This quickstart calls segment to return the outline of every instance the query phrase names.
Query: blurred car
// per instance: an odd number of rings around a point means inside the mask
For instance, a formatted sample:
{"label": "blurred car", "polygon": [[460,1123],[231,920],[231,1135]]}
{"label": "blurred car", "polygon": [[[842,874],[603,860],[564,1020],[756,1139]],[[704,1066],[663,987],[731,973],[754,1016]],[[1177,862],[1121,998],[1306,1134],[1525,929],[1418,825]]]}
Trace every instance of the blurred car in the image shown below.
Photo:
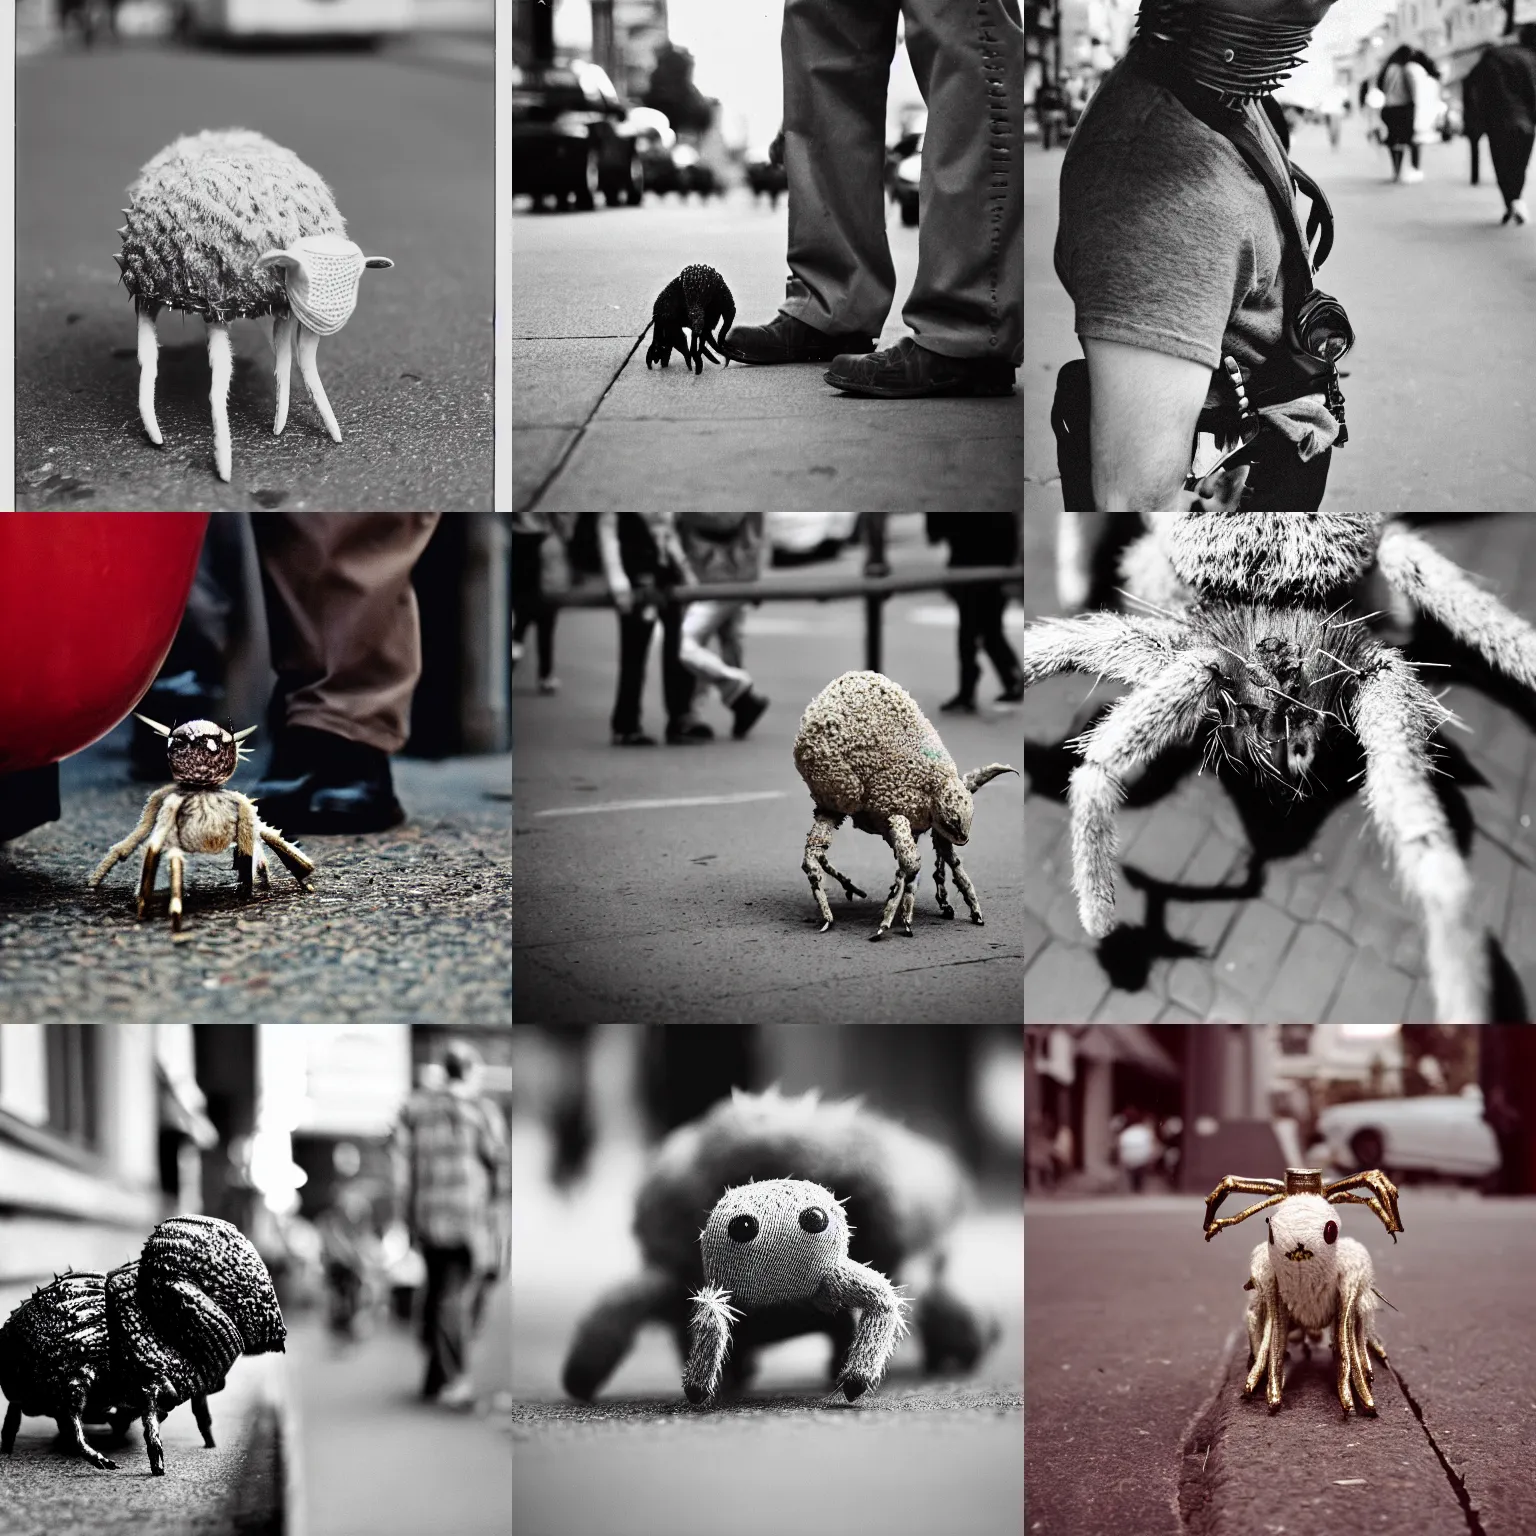
{"label": "blurred car", "polygon": [[643,195],[642,144],[654,133],[654,127],[627,108],[601,67],[581,61],[543,66],[513,67],[512,176],[513,192],[531,195],[536,205],[545,196],[554,197],[557,208],[569,199],[577,209],[591,210],[600,191],[609,206],[639,206]]}
{"label": "blurred car", "polygon": [[181,0],[175,23],[177,34],[183,38],[292,37],[352,37],[362,41],[374,41],[408,32],[414,21],[414,0]]}
{"label": "blurred car", "polygon": [[846,543],[858,536],[859,513],[766,513],[766,534],[776,564],[791,564],[835,556]]}
{"label": "blurred car", "polygon": [[748,184],[755,200],[758,194],[764,193],[769,196],[770,206],[776,208],[777,197],[787,189],[787,179],[783,164],[783,128],[770,144],[756,147],[748,152],[744,166]]}
{"label": "blurred car", "polygon": [[659,195],[675,191],[684,201],[690,192],[697,192],[702,200],[724,191],[712,166],[704,160],[696,147],[685,142],[676,142],[665,148],[658,147],[644,156],[642,165],[645,188]]}
{"label": "blurred car", "polygon": [[919,186],[921,171],[921,155],[925,132],[925,124],[903,134],[887,151],[886,164],[886,183],[890,199],[900,206],[902,224],[909,227],[919,225]]}
{"label": "blurred car", "polygon": [[1401,1174],[1427,1174],[1479,1181],[1494,1172],[1502,1162],[1495,1136],[1483,1117],[1482,1091],[1471,1085],[1460,1094],[1360,1101],[1330,1106],[1318,1115],[1318,1132],[1331,1165],[1347,1170],[1382,1168],[1395,1178]]}

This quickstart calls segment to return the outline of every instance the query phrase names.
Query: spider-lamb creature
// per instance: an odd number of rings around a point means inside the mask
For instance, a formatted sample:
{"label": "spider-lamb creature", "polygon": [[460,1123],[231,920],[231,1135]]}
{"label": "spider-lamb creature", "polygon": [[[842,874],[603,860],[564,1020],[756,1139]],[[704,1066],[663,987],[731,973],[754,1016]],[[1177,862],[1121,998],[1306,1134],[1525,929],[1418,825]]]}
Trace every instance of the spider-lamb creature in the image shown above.
{"label": "spider-lamb creature", "polygon": [[692,1296],[691,1345],[683,1376],[684,1391],[691,1404],[705,1404],[716,1392],[735,1324],[748,1312],[789,1305],[807,1306],[827,1315],[859,1309],[858,1323],[836,1384],[850,1403],[879,1382],[897,1342],[906,1334],[905,1302],[883,1274],[849,1258],[849,1223],[840,1201],[822,1185],[799,1179],[777,1179],[743,1185],[727,1191],[715,1205],[700,1236],[706,1283]]}
{"label": "spider-lamb creature", "polygon": [[[1341,1236],[1334,1206],[1348,1202],[1372,1209],[1394,1239],[1404,1229],[1398,1211],[1398,1189],[1381,1170],[1362,1171],[1325,1185],[1320,1170],[1287,1168],[1285,1181],[1225,1176],[1207,1199],[1204,1224],[1206,1242],[1221,1230],[1273,1205],[1267,1241],[1254,1248],[1244,1289],[1255,1292],[1245,1315],[1250,1344],[1250,1365],[1243,1391],[1251,1396],[1262,1379],[1270,1411],[1280,1408],[1288,1343],[1294,1332],[1306,1344],[1321,1339],[1323,1329],[1332,1328],[1338,1398],[1344,1413],[1377,1413],[1370,1387],[1374,1377],[1370,1352],[1385,1362],[1388,1356],[1376,1332],[1372,1261],[1366,1248],[1355,1239]],[[1268,1196],[1236,1216],[1218,1217],[1214,1213],[1227,1194],[1234,1191]],[[1369,1194],[1349,1193],[1363,1187]]]}
{"label": "spider-lamb creature", "polygon": [[240,896],[251,897],[254,879],[270,890],[270,878],[264,844],[276,854],[306,893],[315,867],[312,859],[258,817],[255,803],[245,795],[222,787],[235,771],[244,752],[241,742],[258,728],[253,726],[234,734],[212,721],[195,720],[170,728],[141,715],[136,716],[166,739],[169,764],[175,782],[150,794],[137,827],[110,849],[87,883],[94,888],[147,837],[137,901],[137,918],[145,918],[161,854],[167,857],[170,885],[170,914],[174,932],[182,928],[185,854],[222,852],[233,845]]}
{"label": "spider-lamb creature", "polygon": [[1483,939],[1471,917],[1471,878],[1431,782],[1430,737],[1454,717],[1423,684],[1400,652],[1365,632],[1365,616],[1346,617],[1350,592],[1374,566],[1387,585],[1516,682],[1536,690],[1536,632],[1422,538],[1373,513],[1275,514],[1190,512],[1159,516],[1121,564],[1135,597],[1173,592],[1175,606],[1144,617],[1101,613],[1035,622],[1024,633],[1024,684],[1067,670],[1110,677],[1134,687],[1073,745],[1083,760],[1069,779],[1074,883],[1082,927],[1097,940],[1114,927],[1115,814],[1125,778],[1169,748],[1194,742],[1207,730],[1206,751],[1300,798],[1313,786],[1312,765],[1327,732],[1352,731],[1364,752],[1364,803],[1405,889],[1422,914],[1437,1020],[1486,1023],[1490,1012],[1490,983]]}
{"label": "spider-lamb creature", "polygon": [[[666,368],[674,348],[682,354],[687,368],[701,374],[703,356],[718,364],[722,361],[711,349],[711,344],[718,345],[715,327],[719,325],[718,337],[723,337],[733,325],[736,311],[731,291],[719,273],[705,264],[690,264],[660,292],[653,306],[653,337],[645,358],[648,371],[656,361]],[[691,343],[683,329],[688,326],[693,332]]]}

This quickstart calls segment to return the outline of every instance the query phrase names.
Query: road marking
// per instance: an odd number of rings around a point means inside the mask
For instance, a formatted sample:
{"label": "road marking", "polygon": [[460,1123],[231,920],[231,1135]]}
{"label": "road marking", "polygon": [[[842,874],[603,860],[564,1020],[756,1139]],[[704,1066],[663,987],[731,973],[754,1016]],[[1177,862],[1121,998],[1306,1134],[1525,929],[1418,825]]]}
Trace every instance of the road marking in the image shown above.
{"label": "road marking", "polygon": [[534,813],[536,817],[558,817],[603,812],[727,805],[785,797],[785,791],[764,791],[723,795],[618,801],[579,806],[542,810]]}

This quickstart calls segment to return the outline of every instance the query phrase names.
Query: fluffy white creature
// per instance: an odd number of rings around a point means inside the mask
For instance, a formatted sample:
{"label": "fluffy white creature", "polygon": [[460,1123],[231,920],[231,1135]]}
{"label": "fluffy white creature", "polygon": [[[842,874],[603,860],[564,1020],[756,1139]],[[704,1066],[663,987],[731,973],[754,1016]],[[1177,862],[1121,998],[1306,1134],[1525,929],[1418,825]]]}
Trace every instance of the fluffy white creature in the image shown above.
{"label": "fluffy white creature", "polygon": [[1363,617],[1346,617],[1352,591],[1374,566],[1388,586],[1520,684],[1536,691],[1536,632],[1419,536],[1375,513],[1276,514],[1191,512],[1151,515],[1151,530],[1128,551],[1122,569],[1152,614],[1132,617],[1106,613],[1040,620],[1024,633],[1024,685],[1065,670],[1108,676],[1136,687],[1074,744],[1083,760],[1070,780],[1074,885],[1083,929],[1098,939],[1114,927],[1115,816],[1126,778],[1168,748],[1205,737],[1208,758],[1262,778],[1298,799],[1310,791],[1315,754],[1330,729],[1352,730],[1365,754],[1364,802],[1404,888],[1421,912],[1438,1021],[1489,1023],[1491,986],[1483,937],[1473,918],[1471,879],[1431,780],[1430,737],[1453,718],[1398,650],[1366,633]]}
{"label": "fluffy white creature", "polygon": [[[1374,1412],[1372,1350],[1383,1362],[1388,1358],[1375,1328],[1376,1309],[1372,1260],[1363,1244],[1340,1233],[1338,1204],[1362,1203],[1375,1212],[1394,1239],[1402,1229],[1395,1186],[1380,1170],[1371,1170],[1325,1185],[1318,1169],[1287,1169],[1285,1182],[1226,1177],[1206,1201],[1205,1240],[1270,1206],[1267,1240],[1253,1249],[1246,1289],[1255,1292],[1246,1313],[1251,1361],[1243,1392],[1251,1396],[1262,1379],[1271,1411],[1281,1405],[1287,1345],[1292,1337],[1315,1341],[1331,1329],[1338,1396],[1343,1412]],[[1232,1190],[1268,1194],[1268,1198],[1233,1217],[1216,1218],[1213,1211]],[[1371,1191],[1367,1196],[1347,1192],[1360,1187]]]}
{"label": "fluffy white creature", "polygon": [[955,850],[969,841],[975,791],[998,775],[1019,771],[1008,765],[995,763],[962,775],[933,727],[909,693],[889,678],[874,671],[847,672],[828,684],[806,707],[794,745],[794,762],[816,805],[802,864],[826,932],[835,921],[824,889],[823,873],[838,881],[849,898],[866,894],[830,864],[828,853],[835,830],[850,816],[856,829],[882,836],[896,855],[898,870],[872,941],[885,937],[900,907],[901,932],[909,938],[920,862],[916,839],[931,828],[937,857],[934,874],[937,904],[946,919],[955,916],[945,890],[945,867],[951,870],[975,925],[984,923],[976,891]]}

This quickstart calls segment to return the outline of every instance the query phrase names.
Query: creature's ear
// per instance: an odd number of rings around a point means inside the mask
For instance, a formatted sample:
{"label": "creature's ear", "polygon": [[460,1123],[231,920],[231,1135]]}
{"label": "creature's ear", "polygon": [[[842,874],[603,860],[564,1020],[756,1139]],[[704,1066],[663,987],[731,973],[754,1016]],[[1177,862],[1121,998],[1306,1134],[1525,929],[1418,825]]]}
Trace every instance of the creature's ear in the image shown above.
{"label": "creature's ear", "polygon": [[256,269],[261,270],[274,266],[279,266],[287,269],[296,268],[301,264],[299,258],[288,251],[273,249],[262,253],[253,264]]}
{"label": "creature's ear", "polygon": [[233,733],[233,740],[238,743],[257,731],[258,727],[256,724],[239,732]]}
{"label": "creature's ear", "polygon": [[171,733],[171,729],[136,712],[134,716],[163,737],[168,737]]}
{"label": "creature's ear", "polygon": [[365,268],[386,269],[393,267],[394,263],[391,259],[379,257],[370,257],[365,259]]}
{"label": "creature's ear", "polygon": [[1012,766],[994,763],[986,767],[973,770],[965,775],[963,781],[967,790],[973,793],[996,777],[1006,773],[1019,773]]}

